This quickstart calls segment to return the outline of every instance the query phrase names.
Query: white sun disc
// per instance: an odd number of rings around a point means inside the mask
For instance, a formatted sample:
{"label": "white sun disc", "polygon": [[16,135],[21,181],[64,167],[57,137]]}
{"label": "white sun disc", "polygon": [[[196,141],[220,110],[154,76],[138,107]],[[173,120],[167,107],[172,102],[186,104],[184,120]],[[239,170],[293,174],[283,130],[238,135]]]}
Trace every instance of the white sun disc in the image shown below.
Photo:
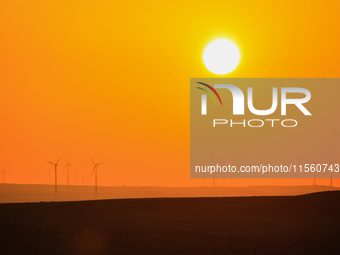
{"label": "white sun disc", "polygon": [[235,43],[230,40],[226,39],[217,39],[208,44],[204,51],[203,56],[203,61],[208,70],[216,74],[222,75],[227,74],[233,71],[238,65],[240,61],[240,52],[238,48]]}

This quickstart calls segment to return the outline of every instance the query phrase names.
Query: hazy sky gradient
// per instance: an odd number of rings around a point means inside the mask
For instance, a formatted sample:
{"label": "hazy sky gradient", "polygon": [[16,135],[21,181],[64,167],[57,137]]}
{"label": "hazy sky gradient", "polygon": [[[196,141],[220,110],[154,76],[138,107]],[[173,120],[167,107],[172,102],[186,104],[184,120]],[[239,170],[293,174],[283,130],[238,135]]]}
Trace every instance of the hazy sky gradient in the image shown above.
{"label": "hazy sky gradient", "polygon": [[[53,184],[53,167],[46,160],[55,161],[63,155],[78,169],[78,184],[93,184],[91,156],[98,162],[105,162],[98,170],[98,185],[149,185],[190,186],[199,184],[198,180],[189,180],[189,86],[191,77],[339,77],[340,55],[340,36],[339,1],[167,1],[15,1],[0,0],[0,6],[0,168],[7,168],[7,182],[24,183],[47,183],[49,170]],[[202,55],[205,46],[212,40],[221,37],[230,38],[240,47],[241,61],[239,67],[229,75],[219,76],[211,73],[203,66]],[[253,180],[228,181],[228,185],[240,185],[264,183],[285,183],[281,180],[257,182]],[[66,184],[65,158],[60,163],[59,183]]]}

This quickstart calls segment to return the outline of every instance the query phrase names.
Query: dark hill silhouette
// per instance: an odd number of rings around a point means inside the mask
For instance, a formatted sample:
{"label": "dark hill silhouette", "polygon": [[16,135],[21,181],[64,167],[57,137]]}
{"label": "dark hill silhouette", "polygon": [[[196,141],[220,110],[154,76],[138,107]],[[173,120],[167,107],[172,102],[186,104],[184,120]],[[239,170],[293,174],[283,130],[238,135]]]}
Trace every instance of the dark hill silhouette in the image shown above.
{"label": "dark hill silhouette", "polygon": [[[321,186],[323,185],[311,186],[306,185],[304,186],[256,186],[234,187],[213,186],[201,187],[176,187],[140,186],[132,187],[128,186],[98,187],[98,199],[134,198],[167,197],[224,197],[247,196],[278,196],[297,195],[323,191],[332,190],[340,190],[340,187]],[[54,201],[70,201],[91,200],[95,199],[95,187],[91,186],[72,186],[58,185],[58,196],[55,200],[55,189],[54,185],[24,184],[0,184],[0,203]]]}
{"label": "dark hill silhouette", "polygon": [[69,202],[28,203],[16,204],[0,204],[0,244],[1,254],[309,254],[340,254],[340,191],[330,191],[297,196],[265,197],[150,198],[144,199],[127,199]]}

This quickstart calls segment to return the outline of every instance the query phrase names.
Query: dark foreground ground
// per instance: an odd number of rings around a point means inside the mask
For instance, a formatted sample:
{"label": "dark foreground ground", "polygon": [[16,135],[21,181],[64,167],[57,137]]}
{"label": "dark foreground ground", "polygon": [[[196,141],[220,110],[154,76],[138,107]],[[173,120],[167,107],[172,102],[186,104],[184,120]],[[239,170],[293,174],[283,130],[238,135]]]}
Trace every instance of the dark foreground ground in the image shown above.
{"label": "dark foreground ground", "polygon": [[0,254],[149,254],[309,254],[340,254],[340,191],[331,191],[306,195],[287,197],[182,198],[162,198],[107,200],[96,201],[7,204],[0,204]]}

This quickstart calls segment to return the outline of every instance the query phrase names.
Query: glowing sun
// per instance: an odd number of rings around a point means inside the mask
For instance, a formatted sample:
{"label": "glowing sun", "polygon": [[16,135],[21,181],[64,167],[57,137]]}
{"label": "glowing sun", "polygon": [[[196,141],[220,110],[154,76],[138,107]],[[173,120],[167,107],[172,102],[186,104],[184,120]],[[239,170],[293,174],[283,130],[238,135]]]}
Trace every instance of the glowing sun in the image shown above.
{"label": "glowing sun", "polygon": [[231,41],[227,39],[216,39],[207,45],[204,51],[203,56],[203,60],[205,65],[210,72],[221,75],[227,74],[233,71],[238,65],[240,61],[240,52],[236,44]]}

